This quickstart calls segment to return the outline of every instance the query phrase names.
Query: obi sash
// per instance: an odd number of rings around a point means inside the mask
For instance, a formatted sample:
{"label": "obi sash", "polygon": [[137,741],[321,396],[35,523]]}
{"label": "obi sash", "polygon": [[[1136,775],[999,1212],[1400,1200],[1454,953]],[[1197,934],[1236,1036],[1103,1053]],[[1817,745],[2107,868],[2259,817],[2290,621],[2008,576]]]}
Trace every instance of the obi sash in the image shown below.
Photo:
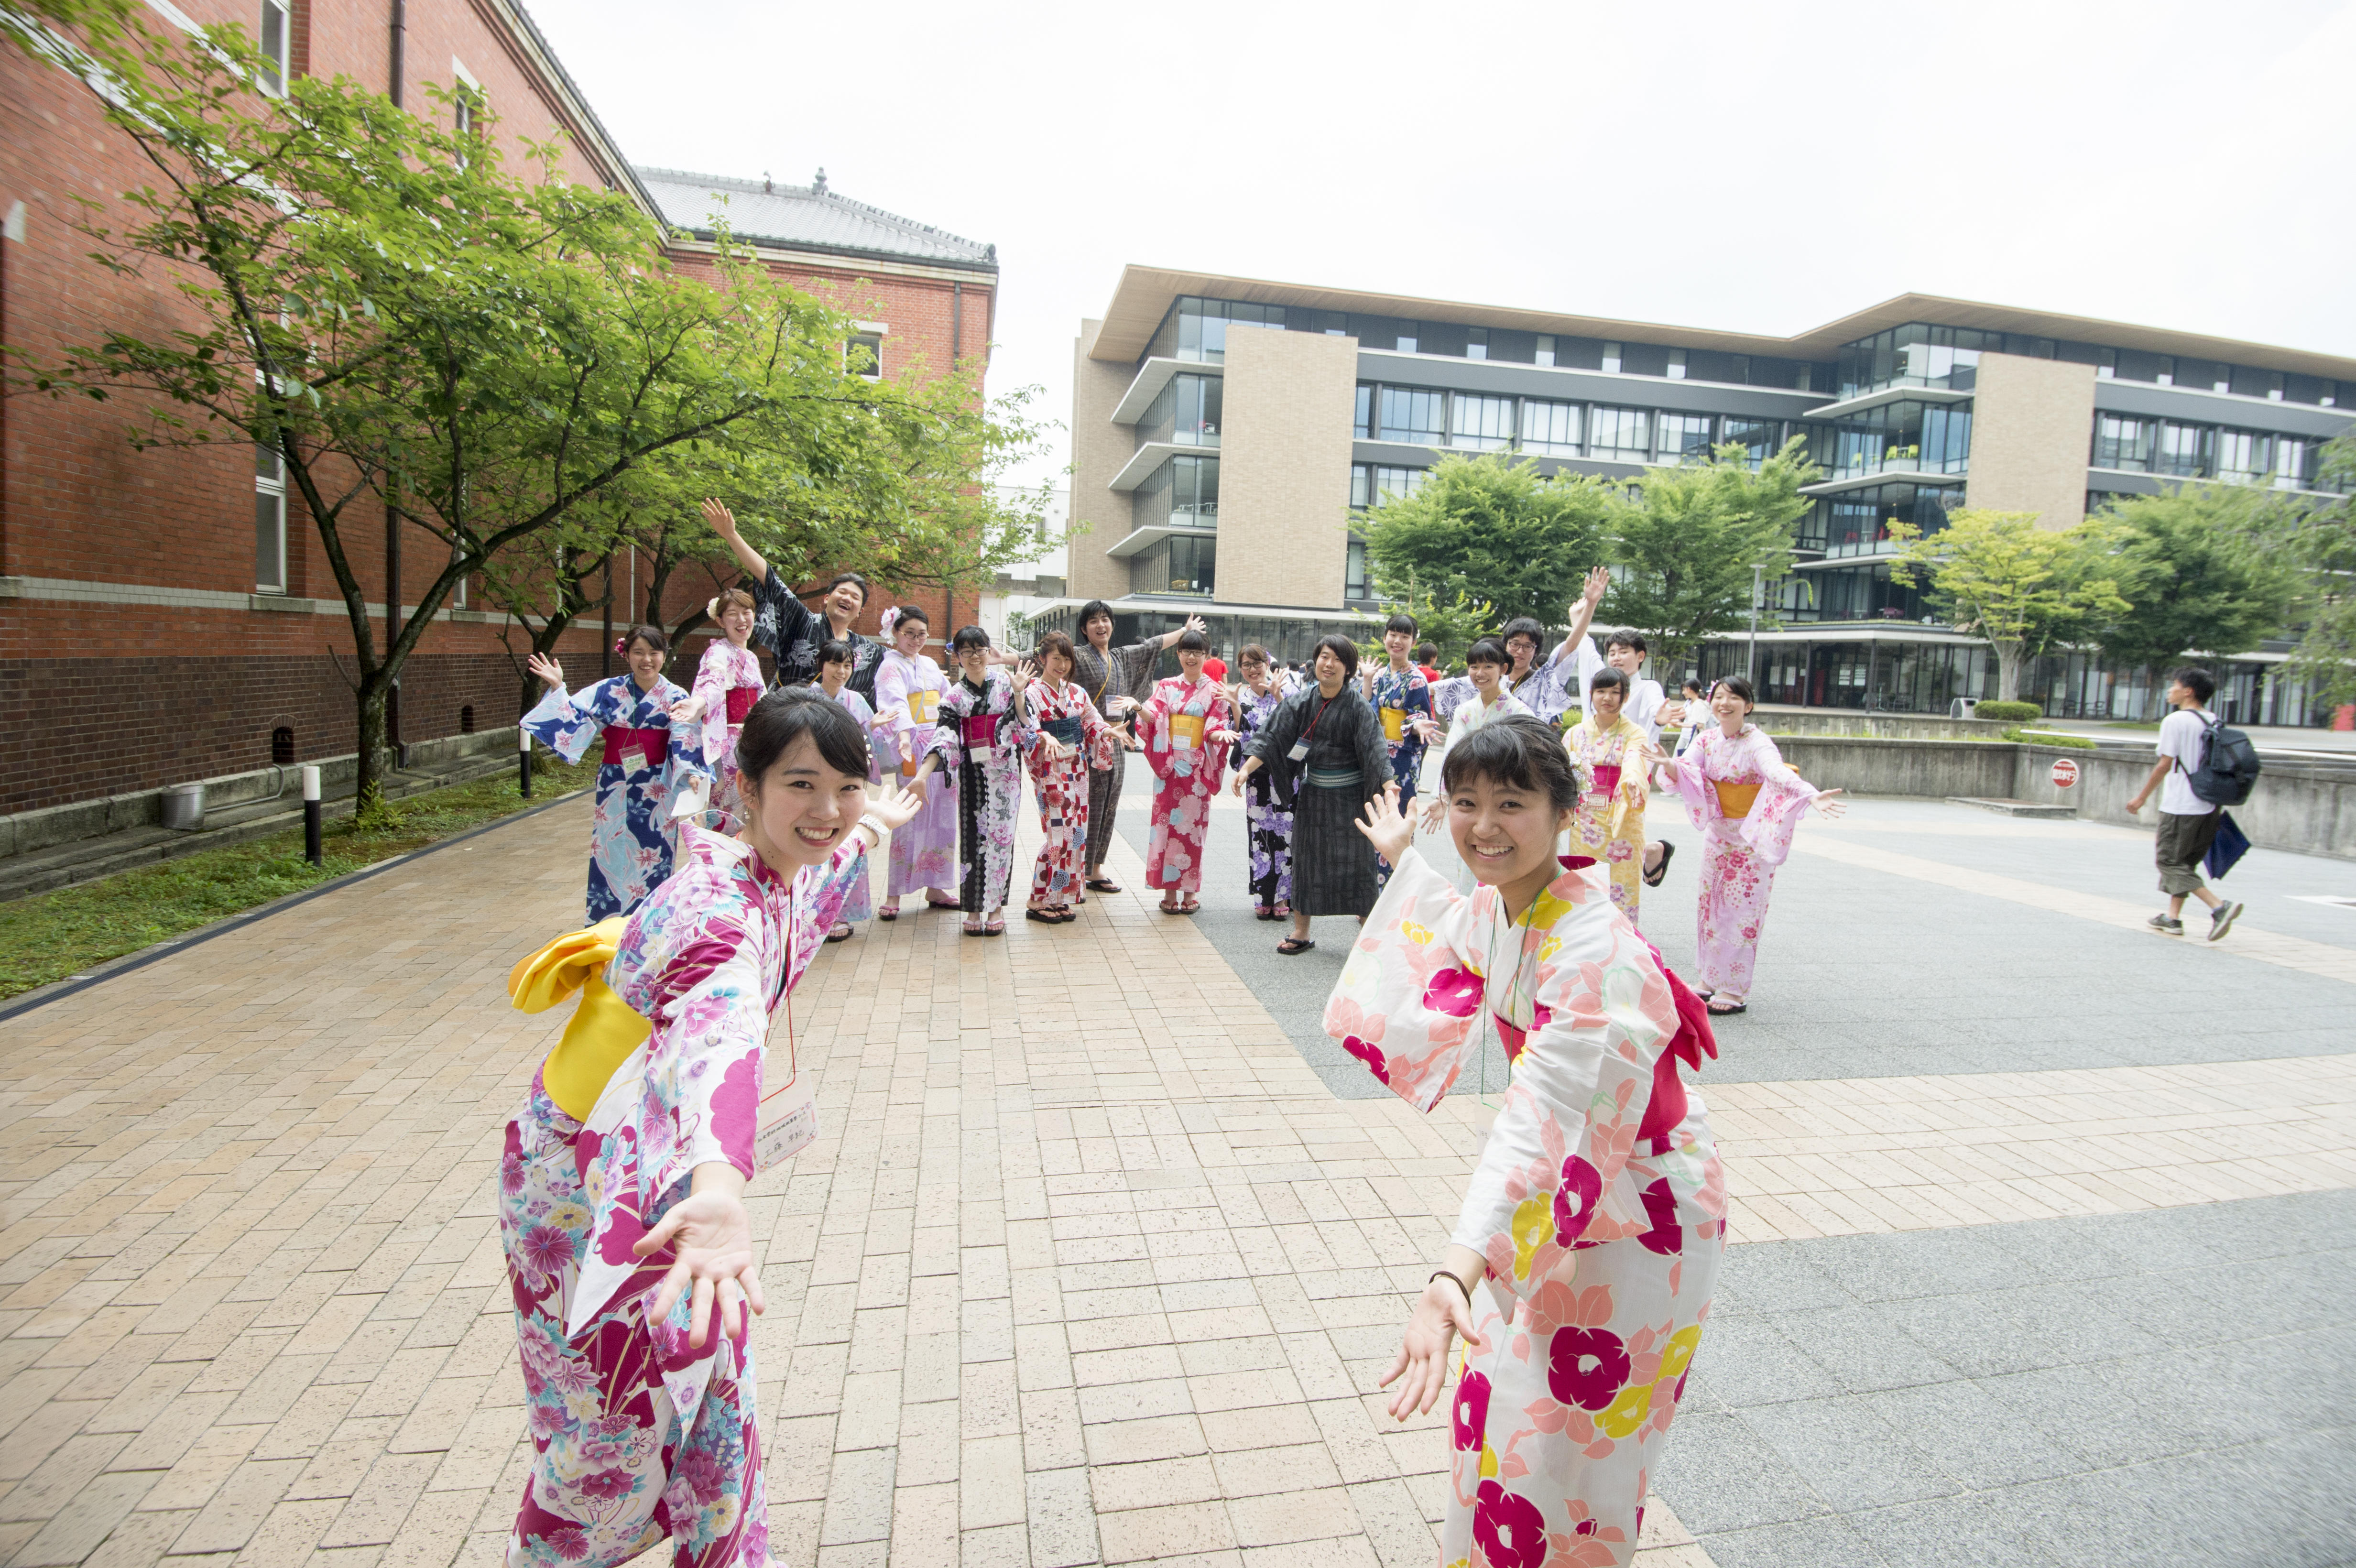
{"label": "obi sash", "polygon": [[1594,792],[1609,795],[1616,792],[1620,784],[1622,769],[1621,764],[1608,764],[1597,763],[1592,766]]}
{"label": "obi sash", "polygon": [[625,754],[634,751],[638,752],[649,766],[659,766],[668,756],[669,735],[669,730],[653,728],[637,729],[608,725],[603,731],[604,740],[603,763],[607,765],[622,765]]}
{"label": "obi sash", "polygon": [[1039,721],[1038,727],[1042,732],[1066,745],[1076,747],[1082,743],[1084,737],[1084,726],[1082,719],[1076,716],[1049,719]]}
{"label": "obi sash", "polygon": [[1205,721],[1202,716],[1181,713],[1170,715],[1169,721],[1173,749],[1201,749]]}
{"label": "obi sash", "polygon": [[751,687],[733,687],[725,692],[725,709],[727,723],[741,726],[762,694],[761,688]]}
{"label": "obi sash", "polygon": [[541,1070],[541,1084],[559,1109],[576,1121],[586,1121],[616,1069],[651,1035],[651,1024],[604,982],[602,975],[616,951],[626,919],[617,915],[591,927],[556,938],[513,966],[508,986],[513,1006],[528,1014],[544,1011],[579,991],[582,998],[559,1043],[550,1052]]}
{"label": "obi sash", "polygon": [[1404,740],[1407,714],[1403,708],[1385,706],[1377,710],[1385,737],[1387,742],[1397,743]]}
{"label": "obi sash", "polygon": [[1762,787],[1760,783],[1740,784],[1712,780],[1722,815],[1728,821],[1746,818],[1751,810]]}
{"label": "obi sash", "polygon": [[918,688],[909,691],[907,701],[912,721],[920,727],[936,723],[940,701],[940,693],[926,688]]}
{"label": "obi sash", "polygon": [[993,713],[966,715],[961,721],[961,737],[965,746],[988,749],[995,746],[1000,724],[1004,715]]}
{"label": "obi sash", "polygon": [[1333,770],[1311,768],[1304,770],[1303,780],[1309,786],[1328,789],[1359,788],[1365,776],[1360,769]]}

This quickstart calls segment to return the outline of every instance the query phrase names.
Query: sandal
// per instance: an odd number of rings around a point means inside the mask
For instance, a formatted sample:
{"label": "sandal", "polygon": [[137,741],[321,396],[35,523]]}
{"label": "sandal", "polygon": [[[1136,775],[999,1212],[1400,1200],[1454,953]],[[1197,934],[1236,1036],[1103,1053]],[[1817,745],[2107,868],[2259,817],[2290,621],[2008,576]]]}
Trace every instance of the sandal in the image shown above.
{"label": "sandal", "polygon": [[1107,893],[1117,893],[1123,891],[1120,886],[1107,877],[1100,875],[1087,879],[1086,885],[1088,890]]}
{"label": "sandal", "polygon": [[1664,840],[1661,844],[1662,854],[1657,866],[1650,871],[1642,873],[1642,880],[1646,886],[1658,888],[1662,884],[1676,851],[1676,846]]}
{"label": "sandal", "polygon": [[1006,933],[1007,924],[1003,918],[994,918],[985,923],[982,933],[991,936],[1001,936]]}
{"label": "sandal", "polygon": [[823,941],[830,944],[838,943],[847,940],[853,933],[853,928],[846,922],[838,922],[830,931]]}
{"label": "sandal", "polygon": [[1189,898],[1183,901],[1179,908],[1179,912],[1189,914],[1198,913],[1202,906],[1197,899]]}
{"label": "sandal", "polygon": [[1284,955],[1294,955],[1313,949],[1316,944],[1312,940],[1289,936],[1278,944],[1276,951]]}
{"label": "sandal", "polygon": [[1255,918],[1259,921],[1271,921],[1277,918],[1270,907],[1266,905],[1255,905]]}
{"label": "sandal", "polygon": [[961,908],[961,901],[956,899],[943,900],[933,897],[928,891],[926,902],[929,908],[944,910],[957,910]]}
{"label": "sandal", "polygon": [[887,923],[896,921],[899,914],[896,900],[877,911],[876,919]]}
{"label": "sandal", "polygon": [[1273,906],[1272,918],[1280,919],[1290,919],[1291,912],[1288,902],[1280,901]]}
{"label": "sandal", "polygon": [[1176,914],[1183,912],[1182,904],[1176,901],[1174,896],[1166,898],[1157,906],[1161,912]]}
{"label": "sandal", "polygon": [[1063,923],[1063,918],[1055,913],[1033,907],[1026,907],[1024,918],[1028,921],[1051,924],[1058,924]]}
{"label": "sandal", "polygon": [[1714,998],[1705,1005],[1707,1012],[1713,1017],[1726,1017],[1743,1013],[1747,1011],[1747,1004],[1740,1002],[1720,1004]]}

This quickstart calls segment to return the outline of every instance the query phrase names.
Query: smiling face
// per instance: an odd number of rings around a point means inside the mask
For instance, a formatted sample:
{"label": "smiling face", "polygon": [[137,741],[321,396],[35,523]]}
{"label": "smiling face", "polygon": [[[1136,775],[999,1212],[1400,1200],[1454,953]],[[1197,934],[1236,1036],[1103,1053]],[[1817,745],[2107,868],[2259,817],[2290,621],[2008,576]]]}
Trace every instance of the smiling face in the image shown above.
{"label": "smiling face", "polygon": [[1321,688],[1329,692],[1336,690],[1346,677],[1346,671],[1340,658],[1329,648],[1320,646],[1316,654],[1312,669]]}
{"label": "smiling face", "polygon": [[1589,705],[1591,716],[1598,729],[1608,729],[1617,722],[1622,709],[1623,694],[1620,688],[1598,684],[1590,689]]}
{"label": "smiling face", "polygon": [[830,617],[838,626],[848,626],[864,608],[865,592],[855,582],[846,581],[839,584],[827,595],[827,607]]}
{"label": "smiling face", "polygon": [[1070,678],[1072,672],[1072,658],[1058,648],[1050,647],[1046,652],[1041,661],[1043,677],[1052,686],[1060,687]]}
{"label": "smiling face", "polygon": [[836,661],[823,664],[819,667],[819,679],[821,688],[830,698],[838,697],[851,673],[851,667],[849,661]]}
{"label": "smiling face", "polygon": [[989,649],[985,646],[969,646],[956,652],[956,662],[967,680],[976,687],[986,685],[989,667]]}
{"label": "smiling face", "polygon": [[1484,703],[1494,700],[1505,667],[1484,660],[1468,665],[1469,677]]}
{"label": "smiling face", "polygon": [[667,656],[641,639],[634,639],[628,644],[626,657],[635,682],[642,691],[650,690],[661,677]]}
{"label": "smiling face", "polygon": [[1395,667],[1406,662],[1413,645],[1412,634],[1398,631],[1387,631],[1383,638],[1383,645]]}
{"label": "smiling face", "polygon": [[723,608],[720,619],[720,624],[723,633],[732,643],[740,648],[747,645],[755,625],[755,613],[752,608],[740,604],[732,604]]}
{"label": "smiling face", "polygon": [[1512,674],[1516,679],[1526,674],[1537,651],[1537,641],[1526,635],[1519,635],[1508,639],[1505,644],[1506,650],[1513,660]]}
{"label": "smiling face", "polygon": [[864,778],[839,773],[826,763],[815,741],[806,734],[794,741],[765,775],[739,781],[746,813],[744,837],[772,869],[787,877],[803,867],[821,864],[841,846],[844,837],[861,821],[866,801]]}
{"label": "smiling face", "polygon": [[1451,833],[1459,853],[1479,883],[1508,889],[1537,880],[1540,887],[1558,871],[1554,842],[1571,814],[1555,811],[1545,794],[1485,776],[1468,777],[1449,794],[1448,816]]}
{"label": "smiling face", "polygon": [[1204,663],[1208,656],[1205,650],[1184,648],[1177,649],[1177,656],[1184,677],[1190,682],[1199,680],[1202,676]]}
{"label": "smiling face", "polygon": [[1258,659],[1246,659],[1240,662],[1239,667],[1246,684],[1256,694],[1264,693],[1268,688],[1270,672],[1267,662]]}
{"label": "smiling face", "polygon": [[1714,688],[1709,700],[1710,709],[1730,735],[1737,732],[1752,708],[1730,686],[1721,683]]}
{"label": "smiling face", "polygon": [[928,624],[920,618],[905,617],[895,624],[893,635],[894,646],[911,659],[921,654],[929,635]]}
{"label": "smiling face", "polygon": [[1100,613],[1085,623],[1083,629],[1087,640],[1100,651],[1108,647],[1112,632],[1113,623],[1109,613]]}

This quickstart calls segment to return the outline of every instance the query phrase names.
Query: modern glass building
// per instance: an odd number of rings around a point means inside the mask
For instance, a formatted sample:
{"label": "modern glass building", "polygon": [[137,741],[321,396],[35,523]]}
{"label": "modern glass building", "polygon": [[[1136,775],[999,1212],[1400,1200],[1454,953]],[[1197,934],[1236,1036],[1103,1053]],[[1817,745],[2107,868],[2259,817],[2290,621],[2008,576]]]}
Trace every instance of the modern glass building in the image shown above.
{"label": "modern glass building", "polygon": [[[1931,296],[1904,295],[1794,337],[1781,338],[1455,304],[1130,266],[1102,318],[1084,321],[1075,347],[1073,522],[1068,598],[1041,618],[1053,625],[1089,598],[1111,602],[1124,638],[1203,613],[1225,646],[1257,639],[1292,659],[1330,629],[1361,635],[1375,604],[1356,525],[1370,510],[1415,489],[1442,454],[1507,452],[1533,457],[1542,469],[1633,477],[1736,443],[1759,460],[1795,435],[1822,471],[1799,530],[1799,570],[1772,589],[1777,629],[1761,633],[1756,657],[1768,701],[1927,712],[1994,691],[1994,659],[1984,644],[1932,618],[1918,590],[1890,581],[1891,522],[1935,532],[1960,506],[2031,511],[2054,528],[2072,525],[2111,495],[2150,493],[2185,478],[2315,489],[2320,444],[2356,422],[2356,359]],[[2139,676],[2116,676],[2083,655],[2042,661],[2029,693],[2056,715],[2141,717],[2157,700]],[[2281,649],[2235,650],[2223,693],[2243,722],[2319,722],[2303,689],[2273,675]],[[1704,649],[1704,672],[1742,668],[1754,656],[1746,638]]]}

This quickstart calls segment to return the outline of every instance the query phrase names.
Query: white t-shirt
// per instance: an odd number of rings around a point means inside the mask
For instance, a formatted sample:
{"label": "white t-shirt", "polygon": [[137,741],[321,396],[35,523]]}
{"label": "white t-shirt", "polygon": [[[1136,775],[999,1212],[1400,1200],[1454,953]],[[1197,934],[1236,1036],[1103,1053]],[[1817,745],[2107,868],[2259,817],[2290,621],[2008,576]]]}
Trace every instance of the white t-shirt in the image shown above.
{"label": "white t-shirt", "polygon": [[2207,731],[2212,716],[2201,709],[2179,709],[2169,714],[2160,724],[2157,744],[2158,755],[2176,762],[2163,781],[2159,800],[2159,811],[2177,816],[2205,816],[2218,809],[2214,804],[2201,799],[2190,788],[2189,773],[2202,765],[2207,751]]}
{"label": "white t-shirt", "polygon": [[[1622,716],[1645,730],[1648,740],[1657,745],[1660,730],[1660,711],[1666,700],[1661,683],[1645,677],[1633,679],[1622,704]],[[1608,660],[1594,649],[1591,639],[1582,638],[1576,647],[1580,705],[1583,714],[1590,708],[1590,689],[1594,675],[1608,666]]]}

